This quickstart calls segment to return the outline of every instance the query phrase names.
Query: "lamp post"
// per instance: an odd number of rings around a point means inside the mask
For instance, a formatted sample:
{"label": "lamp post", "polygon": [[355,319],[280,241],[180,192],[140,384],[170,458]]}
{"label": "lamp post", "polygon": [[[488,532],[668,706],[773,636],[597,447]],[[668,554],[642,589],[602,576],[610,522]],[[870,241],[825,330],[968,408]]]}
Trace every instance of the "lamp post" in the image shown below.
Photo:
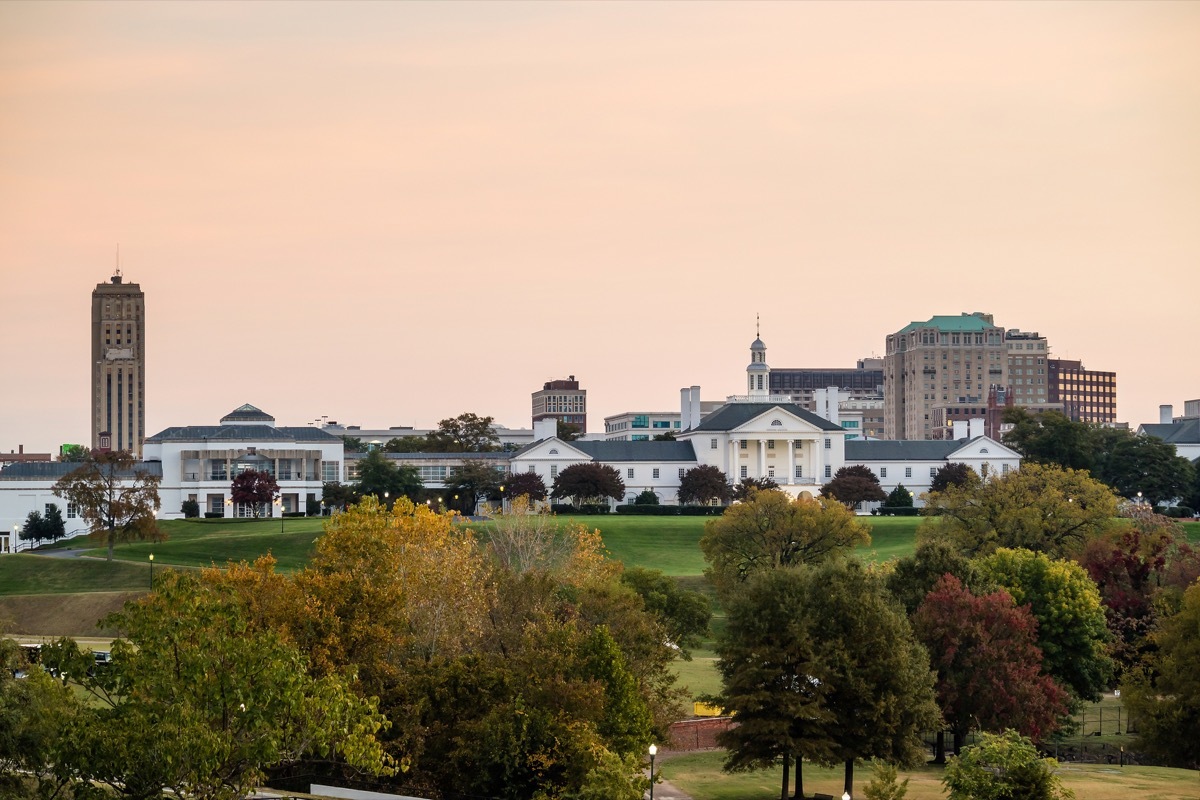
{"label": "lamp post", "polygon": [[21,529],[20,524],[14,524],[13,527],[11,543],[10,544],[11,552],[17,552],[19,549],[19,536]]}
{"label": "lamp post", "polygon": [[150,566],[150,588],[152,592],[154,589],[154,578],[153,574],[154,564],[154,554],[150,553],[148,557]]}
{"label": "lamp post", "polygon": [[1143,495],[1142,491],[1138,491],[1137,496],[1138,499],[1137,502],[1139,506],[1143,504]]}
{"label": "lamp post", "polygon": [[657,748],[655,744],[650,744],[648,750],[650,761],[650,777],[649,800],[653,800],[654,794],[654,764]]}
{"label": "lamp post", "polygon": [[843,793],[841,800],[851,800],[851,796],[849,792],[848,791]]}
{"label": "lamp post", "polygon": [[384,504],[385,510],[389,508],[389,502],[390,492],[386,490],[383,495],[384,500]]}
{"label": "lamp post", "polygon": [[284,514],[282,497],[281,495],[276,498],[274,502],[279,508],[280,517],[281,523],[281,535],[284,531]]}

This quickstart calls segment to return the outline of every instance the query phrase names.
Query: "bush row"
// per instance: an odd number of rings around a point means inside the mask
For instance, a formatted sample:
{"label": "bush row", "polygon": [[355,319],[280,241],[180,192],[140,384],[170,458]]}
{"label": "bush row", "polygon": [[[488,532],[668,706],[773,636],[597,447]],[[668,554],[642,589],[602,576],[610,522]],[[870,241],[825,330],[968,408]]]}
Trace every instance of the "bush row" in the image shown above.
{"label": "bush row", "polygon": [[1177,518],[1191,518],[1196,516],[1194,509],[1186,506],[1178,506],[1165,509],[1162,513],[1168,517]]}
{"label": "bush row", "polygon": [[727,507],[721,506],[683,505],[621,505],[616,507],[617,514],[638,515],[677,516],[721,516]]}
{"label": "bush row", "polygon": [[919,516],[921,510],[911,506],[886,506],[871,510],[872,514],[886,516]]}

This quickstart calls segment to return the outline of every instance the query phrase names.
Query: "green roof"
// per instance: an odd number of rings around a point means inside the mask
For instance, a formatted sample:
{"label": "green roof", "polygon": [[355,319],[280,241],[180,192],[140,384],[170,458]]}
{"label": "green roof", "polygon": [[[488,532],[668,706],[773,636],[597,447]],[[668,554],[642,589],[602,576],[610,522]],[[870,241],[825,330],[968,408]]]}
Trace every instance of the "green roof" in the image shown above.
{"label": "green roof", "polygon": [[934,328],[940,331],[955,332],[961,332],[965,331],[974,332],[999,327],[976,314],[964,314],[957,316],[935,316],[926,322],[914,321],[900,331],[898,333],[906,333],[914,330],[926,328]]}

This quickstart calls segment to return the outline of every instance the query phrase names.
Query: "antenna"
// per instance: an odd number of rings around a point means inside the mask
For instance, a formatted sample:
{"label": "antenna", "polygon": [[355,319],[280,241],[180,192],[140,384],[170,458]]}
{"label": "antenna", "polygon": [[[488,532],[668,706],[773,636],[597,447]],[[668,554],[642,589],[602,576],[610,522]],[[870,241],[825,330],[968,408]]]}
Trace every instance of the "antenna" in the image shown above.
{"label": "antenna", "polygon": [[761,338],[760,327],[760,316],[756,312],[756,338]]}
{"label": "antenna", "polygon": [[120,256],[120,246],[117,242],[116,249],[116,258],[115,277],[121,277]]}

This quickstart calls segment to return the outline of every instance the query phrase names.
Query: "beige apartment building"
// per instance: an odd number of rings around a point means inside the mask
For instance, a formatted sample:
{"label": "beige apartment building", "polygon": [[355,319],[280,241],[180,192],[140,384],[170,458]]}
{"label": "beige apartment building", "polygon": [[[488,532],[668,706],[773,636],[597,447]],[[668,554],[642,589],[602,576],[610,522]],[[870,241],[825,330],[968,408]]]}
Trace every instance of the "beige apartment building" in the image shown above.
{"label": "beige apartment building", "polygon": [[144,295],[138,284],[124,283],[119,270],[108,283],[98,284],[92,294],[91,352],[92,356],[92,425],[91,448],[96,449],[123,450],[141,458],[145,433],[145,316]]}

